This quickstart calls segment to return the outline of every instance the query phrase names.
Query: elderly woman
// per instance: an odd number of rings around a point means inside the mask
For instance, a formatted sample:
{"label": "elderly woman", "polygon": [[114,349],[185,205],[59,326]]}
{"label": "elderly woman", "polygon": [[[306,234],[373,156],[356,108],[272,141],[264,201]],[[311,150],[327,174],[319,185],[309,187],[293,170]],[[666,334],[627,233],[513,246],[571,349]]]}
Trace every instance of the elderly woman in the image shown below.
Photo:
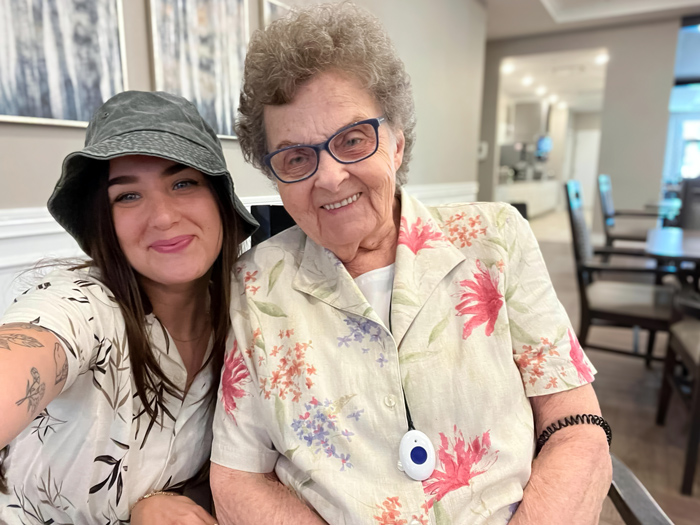
{"label": "elderly woman", "polygon": [[[592,387],[593,373],[551,285],[538,246],[526,222],[508,204],[455,204],[428,209],[401,190],[414,141],[414,113],[409,79],[386,34],[374,18],[348,4],[311,7],[276,22],[253,37],[247,57],[238,131],[245,156],[275,181],[285,207],[297,225],[243,255],[236,268],[240,294],[233,296],[232,317],[235,340],[226,358],[214,428],[211,480],[219,523],[343,524],[596,523],[612,475],[604,422]],[[541,435],[543,445],[536,459],[536,438]],[[569,418],[574,424],[564,427],[556,421]]]}

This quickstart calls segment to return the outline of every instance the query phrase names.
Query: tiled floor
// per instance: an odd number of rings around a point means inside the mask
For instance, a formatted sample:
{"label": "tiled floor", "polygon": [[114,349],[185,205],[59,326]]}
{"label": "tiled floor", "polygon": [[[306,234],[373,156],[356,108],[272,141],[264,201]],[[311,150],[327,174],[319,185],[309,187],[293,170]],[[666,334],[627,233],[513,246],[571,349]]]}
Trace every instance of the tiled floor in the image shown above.
{"label": "tiled floor", "polygon": [[[655,413],[661,374],[661,364],[656,362],[651,370],[646,369],[642,360],[588,349],[588,354],[598,371],[594,384],[604,415],[613,429],[612,452],[631,468],[673,521],[679,525],[700,524],[700,465],[696,477],[693,497],[681,496],[680,491],[681,475],[688,429],[688,417],[680,401],[674,396],[669,412],[667,426],[661,427],[655,426]],[[578,328],[578,291],[575,278],[572,248],[568,241],[569,227],[567,215],[555,213],[530,222],[537,236],[555,288],[575,327]],[[632,345],[632,331],[625,329],[595,327],[591,329],[590,343],[629,349]],[[616,525],[623,523],[608,500],[601,518],[601,524]],[[655,352],[659,355],[664,355],[666,337],[658,336]],[[645,348],[646,333],[641,333],[640,347]]]}

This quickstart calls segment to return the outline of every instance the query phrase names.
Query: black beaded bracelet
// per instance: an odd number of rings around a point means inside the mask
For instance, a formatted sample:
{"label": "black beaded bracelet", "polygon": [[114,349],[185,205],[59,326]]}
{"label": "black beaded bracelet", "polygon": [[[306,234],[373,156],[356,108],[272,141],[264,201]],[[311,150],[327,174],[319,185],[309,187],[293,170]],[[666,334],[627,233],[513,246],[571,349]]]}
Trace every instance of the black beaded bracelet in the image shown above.
{"label": "black beaded bracelet", "polygon": [[612,438],[612,432],[610,427],[603,417],[591,414],[579,414],[581,415],[570,416],[556,422],[549,426],[542,432],[537,440],[536,453],[538,453],[551,436],[552,434],[561,429],[569,426],[581,424],[591,424],[599,426],[604,430],[607,438],[608,444],[610,446]]}

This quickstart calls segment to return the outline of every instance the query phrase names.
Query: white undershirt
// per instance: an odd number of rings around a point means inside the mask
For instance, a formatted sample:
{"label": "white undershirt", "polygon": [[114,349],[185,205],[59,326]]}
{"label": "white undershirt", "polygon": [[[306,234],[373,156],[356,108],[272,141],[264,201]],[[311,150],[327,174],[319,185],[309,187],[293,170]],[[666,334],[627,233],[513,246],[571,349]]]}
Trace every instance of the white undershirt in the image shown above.
{"label": "white undershirt", "polygon": [[384,323],[385,327],[390,328],[390,318],[391,300],[394,276],[395,272],[395,263],[391,265],[364,273],[354,279],[357,285],[369,303]]}

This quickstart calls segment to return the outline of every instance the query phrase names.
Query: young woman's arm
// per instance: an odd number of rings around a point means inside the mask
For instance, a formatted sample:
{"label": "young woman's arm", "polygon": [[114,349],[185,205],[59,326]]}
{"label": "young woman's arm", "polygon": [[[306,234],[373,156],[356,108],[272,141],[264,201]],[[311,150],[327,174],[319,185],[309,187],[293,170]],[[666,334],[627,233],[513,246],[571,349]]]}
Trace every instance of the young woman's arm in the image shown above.
{"label": "young woman's arm", "polygon": [[58,339],[52,332],[37,325],[26,323],[12,323],[0,325],[0,403],[0,413],[3,414],[0,429],[0,449],[8,444],[61,392],[68,373],[68,365],[65,351]]}

